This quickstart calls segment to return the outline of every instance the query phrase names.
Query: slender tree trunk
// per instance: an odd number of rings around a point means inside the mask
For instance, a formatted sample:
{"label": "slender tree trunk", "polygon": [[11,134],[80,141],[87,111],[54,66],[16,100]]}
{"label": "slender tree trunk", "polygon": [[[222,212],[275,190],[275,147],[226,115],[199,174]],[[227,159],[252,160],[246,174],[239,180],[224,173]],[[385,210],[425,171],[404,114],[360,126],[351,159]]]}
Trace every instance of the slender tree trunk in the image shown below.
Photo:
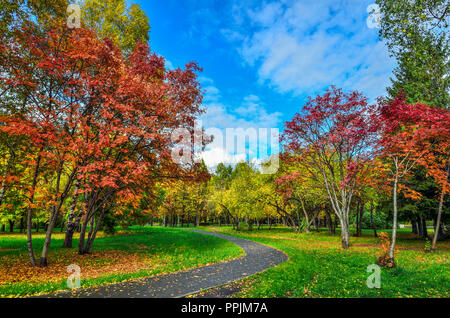
{"label": "slender tree trunk", "polygon": [[393,219],[392,236],[391,243],[389,251],[389,258],[392,259],[394,258],[394,252],[396,240],[397,228],[397,219],[398,215],[397,204],[397,192],[398,180],[397,175],[394,180],[393,195]]}
{"label": "slender tree trunk", "polygon": [[422,216],[418,217],[417,223],[418,229],[418,233],[420,237],[424,237],[423,226],[422,217],[420,217]]}
{"label": "slender tree trunk", "polygon": [[358,235],[359,237],[362,236],[362,221],[364,213],[364,202],[361,202],[359,213],[358,226],[358,232],[359,230]]}
{"label": "slender tree trunk", "polygon": [[299,233],[301,232],[301,224],[300,215],[298,209],[298,208],[295,209],[296,213],[297,228],[296,232]]}
{"label": "slender tree trunk", "polygon": [[84,214],[81,210],[80,212],[75,219],[71,228],[70,231],[67,231],[68,229],[66,228],[66,232],[65,236],[64,245],[63,247],[71,248],[72,246],[73,236],[75,232],[76,231],[80,232],[80,226],[81,220]]}
{"label": "slender tree trunk", "polygon": [[14,224],[15,222],[11,220],[8,220],[9,224],[9,228],[11,233],[14,231]]}
{"label": "slender tree trunk", "polygon": [[22,216],[20,220],[20,233],[23,233],[24,227],[24,216]]}
{"label": "slender tree trunk", "polygon": [[53,230],[57,217],[56,207],[54,207],[49,221],[47,225],[46,234],[40,260],[40,266],[43,267],[47,266],[47,262],[48,254],[50,246],[51,238]]}
{"label": "slender tree trunk", "polygon": [[424,238],[428,238],[428,233],[427,229],[426,218],[424,218],[426,217],[422,218],[423,236]]}
{"label": "slender tree trunk", "polygon": [[83,253],[86,254],[90,253],[90,250],[92,246],[99,228],[100,228],[102,220],[103,217],[105,212],[105,208],[102,208],[101,212],[95,225],[94,220],[94,215],[92,218],[91,222],[91,226],[86,244]]}
{"label": "slender tree trunk", "polygon": [[304,202],[303,199],[299,198],[301,205],[302,209],[306,222],[305,229],[305,231],[308,235],[310,232],[310,222],[308,214],[305,208]]}
{"label": "slender tree trunk", "polygon": [[360,235],[360,219],[359,221],[360,215],[360,201],[358,200],[356,212],[356,231],[355,236],[359,237]]}
{"label": "slender tree trunk", "polygon": [[197,213],[195,223],[197,227],[200,225],[200,213]]}
{"label": "slender tree trunk", "polygon": [[90,221],[88,217],[89,216],[89,212],[87,215],[86,213],[86,218],[83,223],[82,226],[80,233],[78,248],[78,252],[81,256],[82,255],[84,254],[85,236],[88,223]]}
{"label": "slender tree trunk", "polygon": [[[74,192],[69,212],[67,222],[65,237],[62,247],[65,248],[71,248],[72,246],[72,242],[73,234],[77,227],[76,220],[74,220],[75,216],[75,211],[77,206],[79,195],[78,190],[79,192],[80,182],[81,181],[77,181]],[[79,214],[81,213],[80,211]]]}
{"label": "slender tree trunk", "polygon": [[32,245],[32,215],[34,199],[37,182],[37,180],[39,173],[41,157],[40,153],[41,153],[42,149],[41,147],[37,156],[35,169],[33,177],[31,192],[28,209],[27,216],[27,246],[29,254],[30,259],[32,266],[36,266],[36,262]]}
{"label": "slender tree trunk", "polygon": [[[438,210],[434,232],[431,248],[433,251],[436,247],[436,245],[438,238],[441,226],[441,218],[443,207],[444,198],[446,189],[444,184],[441,192]],[[448,179],[449,175],[450,167],[450,162],[448,166],[447,164],[447,175],[446,179]]]}
{"label": "slender tree trunk", "polygon": [[347,249],[349,246],[350,245],[349,240],[349,225],[347,221],[343,218],[340,218],[341,232],[342,243],[342,247],[343,249]]}
{"label": "slender tree trunk", "polygon": [[330,236],[333,232],[333,229],[331,216],[329,211],[328,210],[327,208],[326,211],[326,220],[328,229],[328,233]]}
{"label": "slender tree trunk", "polygon": [[[41,255],[40,262],[40,266],[44,267],[47,266],[48,253],[50,248],[51,238],[56,221],[62,205],[64,201],[64,193],[59,193],[60,189],[60,185],[61,177],[63,169],[64,162],[61,162],[60,165],[57,177],[55,192],[55,203],[53,204],[52,211],[48,224],[46,231],[46,235]],[[59,201],[60,202],[56,203],[58,197],[60,197]],[[68,183],[71,181],[69,179]]]}
{"label": "slender tree trunk", "polygon": [[412,232],[414,234],[419,234],[419,232],[416,220],[411,220]]}
{"label": "slender tree trunk", "polygon": [[374,233],[374,237],[377,237],[377,230],[376,225],[373,219],[373,210],[374,208],[373,201],[371,201],[370,210],[370,216],[371,224],[373,228]]}
{"label": "slender tree trunk", "polygon": [[93,236],[90,236],[88,240],[85,248],[85,252],[86,254],[90,253],[90,250],[92,246],[99,228],[100,228],[102,219],[104,214],[104,210],[100,215],[96,225],[95,230],[92,235]]}

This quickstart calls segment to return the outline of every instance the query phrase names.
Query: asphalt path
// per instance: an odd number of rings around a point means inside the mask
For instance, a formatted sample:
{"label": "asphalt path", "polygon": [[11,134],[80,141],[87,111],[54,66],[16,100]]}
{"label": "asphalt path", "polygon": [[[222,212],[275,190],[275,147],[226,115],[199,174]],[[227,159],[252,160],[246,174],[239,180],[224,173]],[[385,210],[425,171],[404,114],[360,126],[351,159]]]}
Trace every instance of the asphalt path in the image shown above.
{"label": "asphalt path", "polygon": [[167,274],[154,276],[118,283],[83,289],[77,289],[39,296],[39,297],[56,298],[85,298],[89,297],[106,298],[164,298],[183,297],[200,292],[200,291],[228,284],[275,266],[288,260],[287,255],[276,249],[262,244],[243,239],[212,232],[208,232],[199,230],[191,230],[202,234],[215,236],[230,241],[239,246],[247,253],[242,257],[232,260]]}

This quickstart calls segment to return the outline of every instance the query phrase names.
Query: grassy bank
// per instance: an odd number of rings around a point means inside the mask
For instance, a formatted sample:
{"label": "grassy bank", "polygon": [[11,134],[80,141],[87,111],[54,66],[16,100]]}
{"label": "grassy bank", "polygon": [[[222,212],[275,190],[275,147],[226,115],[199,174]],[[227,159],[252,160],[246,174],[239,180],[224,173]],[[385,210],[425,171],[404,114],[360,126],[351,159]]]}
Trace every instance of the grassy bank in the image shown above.
{"label": "grassy bank", "polygon": [[[88,287],[182,270],[238,257],[244,254],[243,250],[228,241],[217,238],[183,230],[154,227],[132,227],[126,232],[121,232],[113,236],[105,236],[102,232],[95,241],[91,255],[77,255],[78,238],[74,236],[73,249],[65,249],[61,248],[64,238],[63,234],[55,233],[52,239],[48,268],[30,267],[26,247],[26,238],[24,234],[16,233],[11,234],[5,233],[0,234],[0,297],[8,297],[21,296],[67,289],[67,265],[76,264],[81,267],[81,287]],[[35,252],[39,252],[42,247],[44,239],[44,233],[33,234],[33,241]]]}
{"label": "grassy bank", "polygon": [[228,227],[209,227],[208,230],[212,230],[262,243],[280,249],[290,257],[289,261],[278,266],[244,280],[240,285],[241,291],[234,296],[241,297],[450,297],[450,268],[449,264],[450,248],[450,242],[439,242],[438,251],[431,253],[424,253],[424,240],[418,238],[405,229],[400,230],[397,253],[398,267],[391,270],[382,269],[381,274],[381,289],[371,289],[366,286],[366,279],[372,274],[367,272],[368,265],[375,263],[377,256],[381,251],[379,239],[373,237],[373,232],[369,230],[363,232],[363,237],[351,237],[351,247],[347,250],[342,250],[339,236],[330,236],[323,232],[315,232],[311,234],[297,234],[286,228],[280,228],[237,232]]}

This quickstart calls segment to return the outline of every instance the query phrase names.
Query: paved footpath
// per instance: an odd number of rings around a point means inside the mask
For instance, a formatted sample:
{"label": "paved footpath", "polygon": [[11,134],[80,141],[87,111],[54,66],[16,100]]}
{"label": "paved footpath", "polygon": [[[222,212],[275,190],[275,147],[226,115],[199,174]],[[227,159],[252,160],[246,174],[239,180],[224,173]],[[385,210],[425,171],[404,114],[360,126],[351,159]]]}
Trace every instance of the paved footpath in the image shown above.
{"label": "paved footpath", "polygon": [[224,239],[228,240],[239,246],[245,251],[246,255],[242,257],[228,261],[163,275],[148,277],[136,280],[89,288],[62,292],[39,296],[42,297],[80,298],[91,297],[96,297],[105,298],[109,297],[118,298],[124,297],[147,298],[160,298],[183,297],[207,289],[227,284],[262,271],[266,269],[277,265],[288,260],[287,255],[278,250],[262,244],[243,239],[216,233],[197,230],[191,230],[203,234],[215,236]]}

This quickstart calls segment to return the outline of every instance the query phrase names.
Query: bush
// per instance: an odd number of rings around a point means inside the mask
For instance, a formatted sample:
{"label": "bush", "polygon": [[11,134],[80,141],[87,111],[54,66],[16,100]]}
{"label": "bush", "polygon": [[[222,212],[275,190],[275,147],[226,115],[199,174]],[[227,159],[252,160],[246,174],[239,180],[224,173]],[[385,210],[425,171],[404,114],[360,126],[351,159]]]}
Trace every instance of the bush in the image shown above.
{"label": "bush", "polygon": [[106,212],[102,219],[101,230],[103,230],[105,234],[109,235],[113,235],[116,233],[116,229],[117,223],[116,218],[112,215],[110,213]]}
{"label": "bush", "polygon": [[[387,217],[384,213],[373,213],[373,220],[377,229],[381,229],[388,228],[392,227],[392,221],[389,219]],[[370,213],[366,212],[363,216],[362,221],[362,228],[365,229],[371,229],[373,228],[370,217]]]}
{"label": "bush", "polygon": [[389,257],[390,238],[389,237],[384,231],[379,234],[379,238],[381,242],[381,254],[378,256],[377,261],[377,265],[389,269],[395,268],[396,266],[395,256],[392,258]]}

